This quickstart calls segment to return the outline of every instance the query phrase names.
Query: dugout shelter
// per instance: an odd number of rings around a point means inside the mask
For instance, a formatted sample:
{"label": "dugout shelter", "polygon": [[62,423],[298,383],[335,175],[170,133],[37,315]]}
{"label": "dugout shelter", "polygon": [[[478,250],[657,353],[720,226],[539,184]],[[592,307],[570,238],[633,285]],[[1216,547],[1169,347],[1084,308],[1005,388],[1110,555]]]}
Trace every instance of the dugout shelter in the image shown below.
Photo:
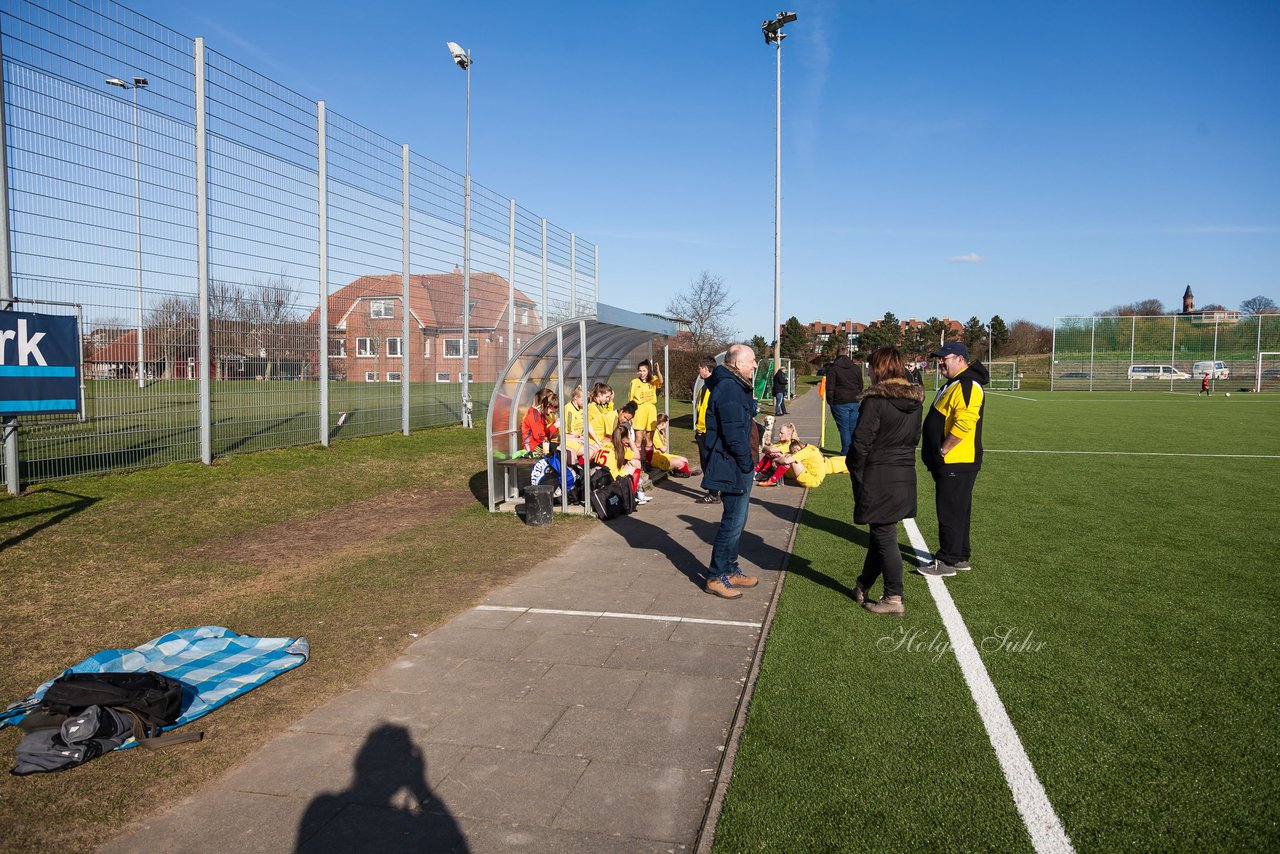
{"label": "dugout shelter", "polygon": [[[561,402],[562,413],[576,385],[583,386],[584,419],[591,386],[598,381],[613,384],[618,400],[626,402],[627,389],[637,361],[647,358],[655,362],[656,348],[660,347],[663,378],[663,411],[669,411],[669,341],[678,331],[670,320],[598,303],[594,314],[567,319],[551,325],[527,341],[505,366],[494,387],[486,419],[486,449],[488,476],[488,502],[490,512],[514,509],[521,485],[522,462],[512,459],[521,446],[520,425],[536,393],[544,387],[554,388]],[[569,511],[567,491],[563,490],[557,505],[562,512]],[[590,483],[590,459],[584,461],[584,481]],[[561,445],[561,472],[566,469],[568,453]]]}

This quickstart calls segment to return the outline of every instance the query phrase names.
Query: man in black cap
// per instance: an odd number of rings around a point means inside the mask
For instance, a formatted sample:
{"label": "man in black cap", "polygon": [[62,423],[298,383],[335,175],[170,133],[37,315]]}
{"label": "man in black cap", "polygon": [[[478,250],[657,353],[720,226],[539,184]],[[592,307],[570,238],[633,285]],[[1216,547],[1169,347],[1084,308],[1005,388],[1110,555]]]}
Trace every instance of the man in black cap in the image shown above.
{"label": "man in black cap", "polygon": [[970,570],[970,523],[973,489],[982,459],[982,433],[984,409],[984,387],[989,381],[989,373],[981,363],[968,364],[969,352],[962,342],[948,342],[928,355],[939,359],[940,372],[948,380],[939,390],[925,417],[922,432],[922,460],[934,478],[936,490],[935,501],[939,531],[939,543],[933,562],[918,569],[921,574],[942,577],[954,576],[957,570]]}

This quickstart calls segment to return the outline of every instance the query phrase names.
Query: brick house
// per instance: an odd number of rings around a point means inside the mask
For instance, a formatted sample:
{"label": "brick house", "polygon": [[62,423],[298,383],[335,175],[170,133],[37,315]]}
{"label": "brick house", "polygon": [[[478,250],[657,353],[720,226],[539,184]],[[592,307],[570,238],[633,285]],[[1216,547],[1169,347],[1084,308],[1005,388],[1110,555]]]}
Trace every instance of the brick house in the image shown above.
{"label": "brick house", "polygon": [[[403,334],[402,276],[395,274],[360,277],[329,296],[330,352],[330,379],[363,382],[401,381]],[[440,274],[412,274],[409,278],[410,382],[460,382],[462,362],[462,271],[456,268],[452,272]],[[494,272],[472,272],[470,278],[470,335],[469,370],[472,382],[494,382],[507,361],[508,309],[508,282]],[[543,328],[536,302],[517,289],[514,294],[515,316],[515,351]],[[318,309],[309,317],[308,324],[318,323]]]}

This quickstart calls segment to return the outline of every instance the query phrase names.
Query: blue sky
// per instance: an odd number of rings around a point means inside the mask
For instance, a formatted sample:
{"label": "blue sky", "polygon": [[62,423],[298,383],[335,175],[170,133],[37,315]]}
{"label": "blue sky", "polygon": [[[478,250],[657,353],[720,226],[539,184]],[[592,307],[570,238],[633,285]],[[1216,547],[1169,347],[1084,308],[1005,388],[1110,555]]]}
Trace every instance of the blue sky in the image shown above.
{"label": "blue sky", "polygon": [[[1280,300],[1280,4],[1273,2],[883,2],[796,2],[783,54],[783,318],[869,321],[884,314],[1050,320],[1155,296],[1172,309],[1190,282],[1199,302],[1233,306],[1258,293]],[[722,277],[739,302],[732,321],[744,334],[772,336],[775,57],[758,28],[782,6],[736,2],[611,4],[578,2],[360,3],[224,0],[214,4],[136,0],[130,7],[245,64],[452,169],[463,168],[463,74],[450,62],[444,42],[456,40],[473,52],[472,172],[477,181],[600,246],[603,301],[638,310],[659,310],[704,269]]]}

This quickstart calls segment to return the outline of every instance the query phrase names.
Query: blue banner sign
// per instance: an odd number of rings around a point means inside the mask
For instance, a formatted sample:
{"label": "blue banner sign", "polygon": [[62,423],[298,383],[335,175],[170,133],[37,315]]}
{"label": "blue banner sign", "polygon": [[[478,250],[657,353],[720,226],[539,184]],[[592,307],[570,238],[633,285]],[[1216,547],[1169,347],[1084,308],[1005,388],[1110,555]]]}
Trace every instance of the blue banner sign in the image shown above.
{"label": "blue banner sign", "polygon": [[0,416],[75,413],[79,412],[80,392],[80,343],[77,318],[73,317],[47,315],[14,311],[0,311]]}

